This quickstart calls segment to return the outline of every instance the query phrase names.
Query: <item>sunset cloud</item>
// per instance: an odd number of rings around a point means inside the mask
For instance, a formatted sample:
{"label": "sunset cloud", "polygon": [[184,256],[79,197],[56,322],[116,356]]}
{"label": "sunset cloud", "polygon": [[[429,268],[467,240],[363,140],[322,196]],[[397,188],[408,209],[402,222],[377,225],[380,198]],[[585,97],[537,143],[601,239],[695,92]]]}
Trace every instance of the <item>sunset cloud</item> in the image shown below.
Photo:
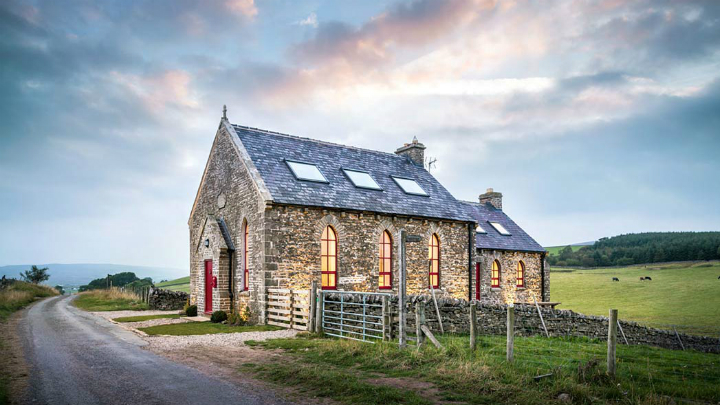
{"label": "sunset cloud", "polygon": [[[713,175],[720,171],[717,112],[720,105],[720,3],[709,0],[570,1],[398,0],[388,2],[256,2],[252,0],[171,0],[112,2],[7,0],[0,5],[0,87],[0,194],[1,224],[9,237],[0,238],[0,257],[10,263],[33,261],[67,261],[78,257],[77,244],[92,252],[96,261],[186,267],[186,220],[224,103],[232,122],[390,152],[416,135],[438,163],[432,173],[459,198],[474,200],[479,192],[492,186],[506,194],[507,210],[545,245],[584,241],[617,233],[643,231],[668,223],[667,230],[718,229],[720,217],[712,202],[720,199]],[[154,222],[141,249],[121,237],[147,227],[148,220]],[[47,251],[40,252],[10,237],[24,233],[36,234]],[[76,223],[102,225],[97,229],[73,230]],[[623,196],[622,211],[613,196]],[[69,232],[76,236],[72,242],[63,241]]]}

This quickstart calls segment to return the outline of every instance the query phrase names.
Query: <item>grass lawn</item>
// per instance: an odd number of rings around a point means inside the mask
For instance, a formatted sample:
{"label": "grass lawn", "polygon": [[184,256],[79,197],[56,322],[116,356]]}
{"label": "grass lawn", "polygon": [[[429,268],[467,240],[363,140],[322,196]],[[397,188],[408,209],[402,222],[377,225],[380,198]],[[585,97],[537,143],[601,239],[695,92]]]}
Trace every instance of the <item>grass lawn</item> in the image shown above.
{"label": "grass lawn", "polygon": [[186,335],[199,335],[225,333],[252,332],[261,331],[271,331],[283,329],[282,328],[270,325],[238,326],[232,326],[224,324],[207,322],[190,322],[178,324],[159,325],[138,329],[150,335],[173,335],[177,336]]}
{"label": "grass lawn", "polygon": [[[266,380],[297,387],[315,396],[331,398],[347,404],[426,404],[443,401],[454,401],[478,404],[510,403],[517,404],[544,404],[555,401],[560,393],[571,394],[574,403],[615,403],[670,404],[664,396],[701,401],[716,401],[720,396],[720,356],[689,351],[674,351],[642,346],[618,346],[618,374],[615,380],[605,375],[606,342],[574,338],[515,338],[515,363],[505,363],[505,338],[500,336],[481,336],[475,353],[469,350],[467,336],[440,336],[446,350],[439,350],[428,344],[419,351],[413,347],[400,351],[395,343],[371,344],[339,339],[321,339],[308,335],[295,339],[280,339],[247,343],[267,349],[285,349],[288,360],[246,365],[241,371],[249,371]],[[535,381],[532,377],[553,372],[551,377]]]}
{"label": "grass lawn", "polygon": [[0,291],[0,322],[5,322],[12,313],[26,306],[31,303],[36,299],[46,297],[58,295],[56,290],[47,286],[17,281],[8,287]]}
{"label": "grass lawn", "polygon": [[177,279],[168,281],[156,284],[156,287],[173,291],[190,292],[190,277],[188,276]]}
{"label": "grass lawn", "polygon": [[140,300],[138,296],[130,292],[121,292],[117,290],[94,290],[85,292],[79,294],[77,298],[73,300],[73,305],[81,309],[88,311],[108,311],[131,310],[148,310],[148,305]]}
{"label": "grass lawn", "polygon": [[123,323],[130,322],[139,322],[156,319],[177,319],[181,316],[177,314],[161,314],[159,315],[153,315],[135,316],[114,318],[113,320],[117,322]]}
{"label": "grass lawn", "polygon": [[[696,263],[684,263],[661,265],[652,264],[622,268],[612,268],[585,270],[567,270],[551,271],[551,300],[563,302],[558,308],[571,309],[581,313],[607,316],[609,308],[618,308],[620,318],[654,326],[679,325],[678,330],[694,333],[707,334],[716,337],[720,334],[720,262]],[[650,276],[653,281],[640,281],[639,277]],[[620,282],[612,282],[613,277],[619,278]]]}

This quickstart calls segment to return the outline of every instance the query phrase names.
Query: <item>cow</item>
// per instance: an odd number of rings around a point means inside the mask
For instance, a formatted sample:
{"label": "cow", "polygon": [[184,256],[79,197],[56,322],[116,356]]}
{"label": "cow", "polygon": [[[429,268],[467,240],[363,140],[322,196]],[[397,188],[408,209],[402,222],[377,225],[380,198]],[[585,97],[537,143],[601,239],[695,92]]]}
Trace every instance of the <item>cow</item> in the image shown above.
{"label": "cow", "polygon": [[639,280],[641,281],[645,280],[645,277],[640,277]]}
{"label": "cow", "polygon": [[[616,281],[618,282],[620,281],[619,278],[615,277],[614,278],[613,276],[612,281]],[[720,277],[719,278],[720,280]]]}
{"label": "cow", "polygon": [[652,278],[647,276],[646,275],[645,280],[652,281]]}
{"label": "cow", "polygon": [[718,280],[720,280],[720,276],[718,276]]}

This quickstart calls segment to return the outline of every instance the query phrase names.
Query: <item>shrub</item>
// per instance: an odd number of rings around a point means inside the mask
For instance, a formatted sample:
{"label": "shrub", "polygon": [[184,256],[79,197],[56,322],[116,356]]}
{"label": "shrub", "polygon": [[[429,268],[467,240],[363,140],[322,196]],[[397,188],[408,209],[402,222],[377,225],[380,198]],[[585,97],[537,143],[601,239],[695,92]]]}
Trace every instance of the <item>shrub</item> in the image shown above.
{"label": "shrub", "polygon": [[238,326],[244,326],[249,324],[250,316],[249,306],[244,306],[240,311],[234,310],[232,312],[228,317],[228,324]]}
{"label": "shrub", "polygon": [[212,313],[210,321],[213,323],[220,323],[226,321],[228,318],[227,312],[219,310],[221,311],[216,311]]}
{"label": "shrub", "polygon": [[197,305],[188,305],[185,309],[185,314],[189,317],[193,317],[197,316]]}

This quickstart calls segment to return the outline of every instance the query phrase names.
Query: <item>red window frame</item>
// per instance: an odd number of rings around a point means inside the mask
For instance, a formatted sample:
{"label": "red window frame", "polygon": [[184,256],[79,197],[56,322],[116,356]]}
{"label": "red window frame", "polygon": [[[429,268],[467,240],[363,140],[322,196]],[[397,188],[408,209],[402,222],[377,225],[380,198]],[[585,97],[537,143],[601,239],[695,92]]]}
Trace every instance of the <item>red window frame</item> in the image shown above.
{"label": "red window frame", "polygon": [[244,273],[243,280],[243,291],[249,291],[249,268],[248,263],[249,265],[248,254],[248,246],[249,228],[247,220],[244,223],[244,228],[243,251],[243,268]]}
{"label": "red window frame", "polygon": [[440,287],[440,245],[439,238],[437,234],[432,234],[430,239],[429,250],[429,288],[436,289]]}
{"label": "red window frame", "polygon": [[379,277],[378,281],[379,289],[392,289],[392,268],[393,263],[392,250],[392,237],[389,232],[386,230],[380,235],[379,246]]}
{"label": "red window frame", "polygon": [[524,280],[525,266],[523,261],[519,261],[518,263],[517,272],[517,276],[516,287],[523,288],[525,287]]}
{"label": "red window frame", "polygon": [[498,260],[494,260],[492,264],[491,275],[491,287],[494,288],[499,288],[500,286],[501,267],[499,262]]}
{"label": "red window frame", "polygon": [[321,288],[324,290],[333,290],[337,288],[337,236],[336,232],[332,227],[328,225],[323,232],[321,239]]}

